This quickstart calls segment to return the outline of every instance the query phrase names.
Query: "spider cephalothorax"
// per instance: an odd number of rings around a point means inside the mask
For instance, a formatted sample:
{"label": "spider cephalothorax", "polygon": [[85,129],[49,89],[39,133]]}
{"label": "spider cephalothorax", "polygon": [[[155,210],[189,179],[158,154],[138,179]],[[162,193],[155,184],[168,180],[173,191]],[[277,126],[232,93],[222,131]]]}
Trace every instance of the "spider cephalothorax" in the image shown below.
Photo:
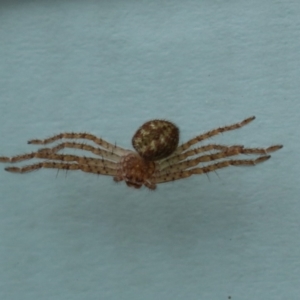
{"label": "spider cephalothorax", "polygon": [[[138,188],[144,185],[150,189],[155,189],[157,184],[185,178],[195,174],[204,174],[230,166],[252,166],[265,161],[271,157],[267,154],[281,149],[283,145],[275,145],[265,148],[246,148],[241,145],[235,145],[229,146],[217,144],[210,144],[191,149],[194,144],[224,132],[240,128],[251,122],[256,117],[250,117],[239,123],[214,129],[198,136],[178,146],[179,138],[179,129],[171,122],[163,120],[154,120],[144,123],[133,136],[132,143],[136,152],[119,147],[91,134],[85,133],[62,133],[43,140],[30,140],[29,144],[45,145],[63,139],[83,139],[93,141],[98,146],[75,142],[65,141],[51,148],[43,148],[35,152],[11,157],[0,157],[0,162],[8,162],[13,163],[34,158],[44,159],[45,161],[21,167],[8,167],[4,170],[17,173],[24,173],[43,168],[49,168],[69,170],[79,170],[90,173],[114,176],[115,181],[125,181],[128,186]],[[98,158],[57,153],[64,148],[73,148],[88,151],[100,157]],[[248,154],[258,155],[257,159],[226,159],[235,155]],[[204,165],[198,166],[201,162]]]}
{"label": "spider cephalothorax", "polygon": [[121,181],[125,181],[127,185],[136,188],[140,188],[143,184],[151,189],[155,189],[155,185],[152,181],[152,177],[155,171],[156,167],[155,162],[146,160],[136,153],[133,152],[126,155],[121,158],[117,174],[114,178],[115,182]]}

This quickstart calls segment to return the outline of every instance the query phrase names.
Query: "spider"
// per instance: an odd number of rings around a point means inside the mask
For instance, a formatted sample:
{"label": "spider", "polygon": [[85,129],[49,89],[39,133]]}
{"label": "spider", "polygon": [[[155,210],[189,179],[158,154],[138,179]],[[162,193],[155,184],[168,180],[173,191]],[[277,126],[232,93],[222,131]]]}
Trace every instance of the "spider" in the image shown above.
{"label": "spider", "polygon": [[[80,170],[84,172],[112,176],[116,182],[125,181],[128,187],[139,188],[145,186],[153,191],[157,184],[173,181],[189,177],[195,174],[205,174],[223,168],[231,166],[252,166],[270,159],[269,153],[281,149],[283,145],[275,145],[265,148],[246,148],[242,145],[232,145],[210,144],[194,148],[190,148],[197,143],[222,133],[240,128],[248,124],[256,118],[253,116],[242,121],[231,125],[217,128],[199,135],[179,146],[179,130],[175,124],[165,120],[154,120],[146,122],[137,130],[132,139],[132,144],[136,151],[121,148],[89,133],[62,133],[43,140],[30,140],[28,144],[45,145],[63,139],[82,139],[94,142],[96,146],[70,141],[65,141],[51,148],[42,148],[35,152],[9,157],[0,156],[0,162],[13,163],[34,158],[44,159],[44,161],[21,167],[5,167],[6,171],[17,173],[24,173],[44,168],[71,170]],[[99,158],[57,153],[64,148],[73,148],[88,151],[98,156]],[[258,155],[257,159],[227,159],[241,154],[249,154]]]}

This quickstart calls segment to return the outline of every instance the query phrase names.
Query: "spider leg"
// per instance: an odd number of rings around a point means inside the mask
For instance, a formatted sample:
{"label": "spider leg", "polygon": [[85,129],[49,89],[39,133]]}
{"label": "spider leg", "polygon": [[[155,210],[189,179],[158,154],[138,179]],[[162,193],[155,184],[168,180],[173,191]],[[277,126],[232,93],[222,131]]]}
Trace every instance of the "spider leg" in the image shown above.
{"label": "spider leg", "polygon": [[212,154],[203,155],[193,159],[181,161],[181,162],[173,164],[162,170],[160,169],[155,172],[162,175],[167,174],[171,172],[176,172],[187,169],[193,167],[197,165],[201,162],[208,162],[224,158],[231,156],[239,155],[242,152],[243,146],[231,146],[233,147],[229,147],[224,151],[219,152]]}
{"label": "spider leg", "polygon": [[50,152],[44,152],[40,151],[42,152],[37,152],[37,156],[34,157],[39,158],[41,158],[55,160],[66,162],[76,162],[80,164],[87,165],[95,165],[101,167],[107,167],[113,169],[117,168],[118,164],[114,162],[108,161],[108,160],[90,157],[81,156],[65,154],[58,154]]}
{"label": "spider leg", "polygon": [[217,128],[197,136],[178,147],[175,153],[178,154],[184,151],[189,148],[193,145],[201,141],[209,138],[224,132],[234,130],[242,127],[246,125],[255,119],[255,117],[253,116],[246,119],[241,122],[226,126]]}
{"label": "spider leg", "polygon": [[47,160],[46,162],[42,162],[22,167],[8,167],[4,169],[7,171],[17,173],[24,173],[29,172],[43,168],[47,168],[69,170],[80,170],[84,172],[97,174],[114,176],[117,175],[117,170],[101,166],[93,165],[86,165],[74,163],[49,162]]}
{"label": "spider leg", "polygon": [[117,146],[106,141],[94,135],[87,133],[72,133],[65,132],[67,133],[61,133],[45,139],[43,140],[35,139],[28,141],[28,144],[34,144],[43,145],[55,142],[56,141],[62,139],[84,139],[93,141],[93,142],[102,147],[110,151],[119,155],[122,155],[125,149]]}
{"label": "spider leg", "polygon": [[[109,159],[111,164],[117,163],[121,158],[117,155],[108,151],[88,145],[79,143],[66,142],[58,145],[52,148],[44,148],[40,149],[36,152],[26,153],[27,154],[18,155],[11,157],[0,157],[0,162],[8,162],[13,163],[31,159],[34,158],[45,158],[59,160],[68,160],[67,156],[60,156],[63,158],[54,158],[55,153],[62,149],[67,148],[74,148],[89,151],[102,157],[102,160],[107,159],[106,162],[109,163]],[[79,156],[75,156],[69,155],[69,157],[74,157],[80,158]],[[73,160],[78,161],[78,158]],[[95,160],[100,160],[95,158]]]}
{"label": "spider leg", "polygon": [[[278,150],[282,148],[282,145],[274,145],[267,148],[245,148],[242,146],[237,145],[228,147],[219,145],[216,146],[221,147],[225,147],[223,151],[212,154],[205,155],[192,159],[184,161],[182,158],[183,156],[185,158],[190,155],[184,155],[195,150],[198,152],[198,150],[202,150],[206,147],[211,146],[210,145],[202,147],[185,152],[181,155],[175,156],[171,161],[172,163],[167,165],[165,164],[158,165],[159,169],[156,173],[160,173],[164,174],[173,170],[177,171],[189,168],[195,166],[201,162],[206,162],[223,158],[236,155],[243,154],[260,154],[264,156],[270,153]],[[181,161],[177,164],[176,161]],[[178,157],[178,160],[175,158]],[[189,154],[192,155],[194,154]]]}
{"label": "spider leg", "polygon": [[52,152],[47,149],[41,149],[41,150],[27,154],[17,156],[9,158],[10,157],[0,157],[0,162],[9,162],[13,163],[34,158],[46,159],[51,160],[56,160],[65,162],[76,162],[80,164],[86,165],[91,164],[103,167],[108,167],[114,169],[118,167],[117,163],[113,162],[103,159],[88,157],[83,157],[74,155],[64,154],[57,154]]}
{"label": "spider leg", "polygon": [[209,151],[214,150],[226,151],[228,148],[233,147],[244,147],[241,145],[236,145],[230,146],[215,144],[211,144],[207,145],[192,149],[180,154],[176,154],[158,162],[160,170],[179,162],[185,159],[190,156]]}
{"label": "spider leg", "polygon": [[20,155],[12,156],[14,157],[9,157],[1,156],[0,158],[0,162],[5,163],[13,163],[25,160],[28,160],[34,158],[36,154],[36,152],[31,152],[33,153],[28,153]]}
{"label": "spider leg", "polygon": [[274,152],[284,147],[282,146],[284,145],[273,145],[267,148],[243,148],[242,153],[245,154],[261,154],[265,155],[269,153]]}
{"label": "spider leg", "polygon": [[261,163],[267,160],[272,156],[268,155],[266,156],[261,156],[254,160],[227,160],[219,162],[203,167],[199,168],[195,168],[188,170],[184,170],[173,172],[172,172],[158,176],[155,179],[155,183],[162,183],[166,182],[173,181],[189,177],[195,174],[206,174],[210,172],[215,171],[219,169],[231,166],[253,166],[257,164]]}
{"label": "spider leg", "polygon": [[[72,142],[63,142],[51,148],[44,148],[40,150],[48,150],[54,153],[55,153],[65,148],[79,149],[91,152],[97,155],[110,160],[113,161],[118,162],[120,159],[120,155],[116,154],[116,153],[92,146],[87,144]],[[123,149],[123,155],[129,151],[130,150],[127,150]]]}

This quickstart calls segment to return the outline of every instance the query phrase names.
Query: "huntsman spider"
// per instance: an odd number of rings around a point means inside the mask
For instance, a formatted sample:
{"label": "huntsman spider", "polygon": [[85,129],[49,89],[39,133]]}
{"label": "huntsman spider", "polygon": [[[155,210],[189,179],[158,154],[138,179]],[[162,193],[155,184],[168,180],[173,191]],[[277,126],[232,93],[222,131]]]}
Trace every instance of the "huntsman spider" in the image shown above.
{"label": "huntsman spider", "polygon": [[[240,128],[253,121],[256,117],[251,117],[240,122],[228,126],[220,127],[199,135],[179,146],[179,128],[174,124],[165,120],[152,120],[145,123],[137,130],[132,139],[132,145],[137,152],[119,147],[89,133],[62,133],[43,140],[30,140],[28,144],[45,145],[63,139],[82,139],[94,142],[95,146],[71,141],[65,141],[51,148],[43,148],[35,152],[10,157],[0,156],[0,162],[7,163],[14,163],[35,158],[44,159],[44,161],[21,167],[5,167],[6,171],[17,173],[25,173],[44,168],[71,170],[80,170],[84,172],[112,176],[116,182],[123,181],[130,187],[139,188],[143,185],[152,190],[156,189],[157,184],[173,181],[189,177],[195,174],[205,174],[223,168],[231,166],[253,166],[267,160],[271,157],[269,153],[282,149],[283,145],[275,145],[265,148],[246,148],[242,145],[233,145],[209,144],[194,148],[190,148],[195,144],[222,133]],[[73,148],[88,151],[98,156],[98,158],[57,153],[64,148]],[[258,155],[256,159],[230,159],[228,158],[245,154]]]}

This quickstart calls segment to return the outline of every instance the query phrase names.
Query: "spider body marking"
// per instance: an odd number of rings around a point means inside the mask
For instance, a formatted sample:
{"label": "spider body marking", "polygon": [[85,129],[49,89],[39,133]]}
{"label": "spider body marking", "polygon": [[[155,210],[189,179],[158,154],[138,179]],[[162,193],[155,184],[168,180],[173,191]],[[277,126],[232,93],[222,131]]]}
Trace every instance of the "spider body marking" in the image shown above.
{"label": "spider body marking", "polygon": [[[250,117],[241,122],[226,126],[217,128],[202,134],[178,146],[179,138],[179,130],[175,124],[164,120],[152,120],[145,123],[134,134],[132,141],[133,147],[137,152],[119,147],[91,134],[85,133],[62,133],[43,140],[30,140],[28,144],[45,145],[63,139],[82,139],[94,142],[96,146],[77,142],[65,141],[51,148],[42,148],[35,152],[10,157],[0,156],[0,162],[7,163],[14,163],[34,158],[44,159],[44,161],[21,167],[5,167],[6,171],[17,173],[24,173],[44,168],[71,170],[80,170],[84,172],[112,176],[116,182],[123,181],[130,187],[137,188],[144,186],[152,190],[156,189],[157,184],[186,178],[196,174],[204,174],[230,166],[253,166],[268,160],[271,156],[267,154],[281,149],[283,145],[275,145],[265,148],[246,148],[242,145],[234,145],[230,146],[217,144],[210,144],[194,148],[190,148],[197,143],[224,132],[234,130],[242,127],[253,121],[256,117]],[[80,149],[96,154],[99,158],[81,156],[57,153],[61,150],[67,148]],[[254,159],[227,159],[242,154],[259,155]]]}

